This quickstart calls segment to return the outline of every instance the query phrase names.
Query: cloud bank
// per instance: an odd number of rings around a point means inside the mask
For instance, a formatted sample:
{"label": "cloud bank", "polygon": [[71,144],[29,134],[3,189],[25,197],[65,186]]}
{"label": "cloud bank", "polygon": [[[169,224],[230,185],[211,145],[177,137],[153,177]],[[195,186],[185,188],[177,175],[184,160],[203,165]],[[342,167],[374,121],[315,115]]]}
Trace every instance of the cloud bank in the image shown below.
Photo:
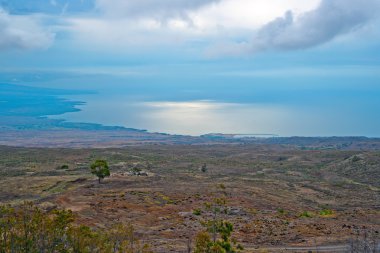
{"label": "cloud bank", "polygon": [[317,9],[303,14],[296,19],[291,11],[287,11],[284,16],[276,19],[259,29],[254,35],[249,47],[245,47],[254,52],[266,50],[292,50],[310,48],[330,41],[337,37],[351,32],[359,28],[375,18],[379,11],[380,4],[378,0],[323,0]]}
{"label": "cloud bank", "polygon": [[[82,38],[92,38],[91,40],[110,47],[120,49],[141,45],[150,45],[159,47],[163,44],[186,46],[199,45],[204,48],[194,48],[202,54],[206,49],[206,56],[218,56],[252,54],[268,51],[287,51],[311,48],[329,42],[342,35],[348,34],[360,29],[377,17],[379,13],[379,0],[318,0],[307,2],[295,0],[285,2],[276,0],[172,0],[96,0],[96,8],[100,11],[101,15],[92,19],[80,18],[71,20],[74,32]],[[265,13],[264,17],[257,17],[257,13]],[[239,18],[241,13],[245,15],[243,19]],[[284,12],[283,16],[274,18]],[[251,12],[251,18],[247,13]]]}
{"label": "cloud bank", "polygon": [[31,49],[46,48],[50,46],[54,39],[54,34],[48,31],[41,26],[36,18],[32,16],[22,16],[10,15],[0,8],[0,50],[19,49]]}
{"label": "cloud bank", "polygon": [[[45,48],[52,43],[54,36],[48,29],[56,29],[57,33],[63,33],[83,47],[103,50],[107,52],[118,51],[134,52],[138,49],[149,47],[162,49],[164,45],[179,49],[188,48],[200,54],[207,48],[212,48],[207,52],[213,56],[251,54],[267,51],[286,51],[310,48],[329,42],[342,35],[348,34],[361,28],[379,16],[380,0],[308,0],[307,3],[303,0],[166,0],[78,0],[76,6],[70,7],[76,10],[86,9],[87,13],[73,12],[63,15],[65,8],[58,14],[54,12],[47,12],[51,23],[42,25],[37,17],[31,14],[15,15],[12,11],[8,13],[0,9],[0,50],[16,49]],[[44,10],[56,9],[60,10],[67,0],[37,0],[47,6]],[[3,0],[9,3],[9,10],[19,10],[22,5],[22,0]],[[95,4],[95,9],[89,8]]]}

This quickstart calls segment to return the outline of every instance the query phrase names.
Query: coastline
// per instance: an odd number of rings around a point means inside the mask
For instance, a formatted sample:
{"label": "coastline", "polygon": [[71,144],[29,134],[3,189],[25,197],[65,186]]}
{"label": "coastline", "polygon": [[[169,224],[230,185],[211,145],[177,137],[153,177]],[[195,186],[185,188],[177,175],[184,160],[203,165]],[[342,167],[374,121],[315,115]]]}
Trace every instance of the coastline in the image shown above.
{"label": "coastline", "polygon": [[[80,110],[76,106],[85,104],[84,102],[65,99],[61,96],[69,94],[83,94],[83,92],[40,88],[10,84],[3,85],[0,94],[0,100],[3,105],[0,109],[0,145],[26,147],[122,147],[128,145],[176,144],[185,145],[244,144],[290,146],[300,149],[318,150],[323,149],[337,149],[344,150],[359,149],[380,150],[380,138],[354,137],[282,137],[274,135],[258,135],[226,134],[218,133],[196,136],[167,134],[120,126],[107,126],[95,123],[71,122],[61,119],[51,119],[46,115],[61,115],[68,112],[76,112]],[[19,103],[12,103],[16,98]]]}

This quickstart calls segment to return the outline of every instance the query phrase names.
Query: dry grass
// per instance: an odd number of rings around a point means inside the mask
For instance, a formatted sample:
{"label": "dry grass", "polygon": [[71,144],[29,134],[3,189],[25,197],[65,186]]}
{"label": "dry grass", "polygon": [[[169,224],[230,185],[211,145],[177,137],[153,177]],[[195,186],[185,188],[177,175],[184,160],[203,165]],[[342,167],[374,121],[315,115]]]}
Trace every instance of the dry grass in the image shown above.
{"label": "dry grass", "polygon": [[[0,183],[0,202],[5,203],[18,203],[23,200],[36,200],[43,206],[56,206],[73,210],[79,218],[79,222],[92,226],[107,227],[116,222],[132,222],[143,237],[163,252],[184,250],[188,239],[202,228],[198,221],[203,217],[192,212],[196,209],[201,209],[204,203],[212,199],[217,184],[223,184],[227,187],[230,211],[226,218],[235,223],[235,237],[246,246],[313,245],[316,239],[317,243],[336,242],[347,239],[351,236],[353,225],[369,227],[376,231],[380,230],[379,191],[380,184],[379,179],[380,152],[372,151],[337,151],[333,150],[315,151],[298,150],[274,145],[224,145],[202,146],[158,145],[160,146],[140,146],[117,149],[54,149],[0,148],[0,172],[2,176]],[[96,159],[106,159],[110,163],[113,176],[99,185],[88,171],[89,164]],[[129,176],[127,172],[137,163],[146,169],[150,176],[146,177]],[[322,210],[333,210],[332,215],[320,215]],[[207,173],[200,172],[200,167],[207,163]],[[68,164],[69,169],[58,169],[64,164]],[[313,215],[299,215],[306,212]]]}

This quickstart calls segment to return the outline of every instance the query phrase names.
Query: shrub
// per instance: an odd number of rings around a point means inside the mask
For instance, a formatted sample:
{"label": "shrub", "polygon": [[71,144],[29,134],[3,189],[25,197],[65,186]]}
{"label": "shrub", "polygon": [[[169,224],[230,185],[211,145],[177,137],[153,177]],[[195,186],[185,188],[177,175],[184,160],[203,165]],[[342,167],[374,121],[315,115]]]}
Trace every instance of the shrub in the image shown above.
{"label": "shrub", "polygon": [[196,241],[194,253],[206,253],[210,252],[211,244],[212,244],[210,235],[206,232],[201,232],[197,234],[195,240]]}
{"label": "shrub", "polygon": [[94,252],[111,253],[115,252],[138,253],[150,253],[149,245],[142,245],[137,238],[133,226],[129,225],[119,224],[108,229],[101,229],[95,230],[86,226],[80,226],[74,225],[75,217],[73,213],[69,210],[56,210],[46,213],[29,202],[25,202],[22,206],[15,208],[8,206],[0,206],[0,252],[50,252],[54,253],[63,252]]}
{"label": "shrub", "polygon": [[355,155],[356,156],[353,156],[351,161],[354,163],[359,161],[362,159],[360,157]]}
{"label": "shrub", "polygon": [[210,203],[205,203],[205,219],[200,222],[204,226],[205,230],[199,233],[198,234],[195,239],[196,245],[194,253],[235,253],[243,251],[243,247],[239,244],[237,244],[237,241],[232,238],[233,227],[232,223],[224,219],[224,217],[227,212],[228,208],[226,205],[226,200],[224,197],[227,193],[226,192],[226,187],[221,184],[217,186],[217,189],[222,190],[223,197],[215,197]]}
{"label": "shrub", "polygon": [[207,164],[203,164],[201,167],[201,172],[205,173],[206,171],[207,173]]}
{"label": "shrub", "polygon": [[333,215],[334,211],[333,213],[333,210],[329,209],[324,209],[322,210],[318,213],[322,216],[328,216]]}
{"label": "shrub", "polygon": [[70,167],[66,164],[63,165],[59,168],[62,170],[68,170],[69,168]]}
{"label": "shrub", "polygon": [[313,216],[313,214],[312,213],[308,211],[305,211],[301,213],[299,217],[304,218],[312,218]]}

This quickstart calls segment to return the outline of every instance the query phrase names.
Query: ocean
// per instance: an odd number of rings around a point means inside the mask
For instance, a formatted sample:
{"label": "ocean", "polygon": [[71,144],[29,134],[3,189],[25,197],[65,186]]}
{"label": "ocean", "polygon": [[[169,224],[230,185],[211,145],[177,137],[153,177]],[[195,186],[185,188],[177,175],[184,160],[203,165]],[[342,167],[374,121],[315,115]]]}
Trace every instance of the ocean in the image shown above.
{"label": "ocean", "polygon": [[211,133],[251,135],[306,136],[357,136],[380,137],[380,85],[377,84],[378,74],[371,72],[365,75],[320,74],[294,75],[285,71],[278,73],[247,72],[217,73],[185,73],[148,73],[118,71],[114,73],[105,72],[93,73],[82,72],[25,74],[14,83],[31,86],[74,91],[59,96],[69,101],[80,101],[75,107],[80,110],[69,110],[63,113],[47,113],[49,118],[65,120],[71,122],[97,123],[109,126],[121,126],[163,133],[187,135],[199,135]]}

